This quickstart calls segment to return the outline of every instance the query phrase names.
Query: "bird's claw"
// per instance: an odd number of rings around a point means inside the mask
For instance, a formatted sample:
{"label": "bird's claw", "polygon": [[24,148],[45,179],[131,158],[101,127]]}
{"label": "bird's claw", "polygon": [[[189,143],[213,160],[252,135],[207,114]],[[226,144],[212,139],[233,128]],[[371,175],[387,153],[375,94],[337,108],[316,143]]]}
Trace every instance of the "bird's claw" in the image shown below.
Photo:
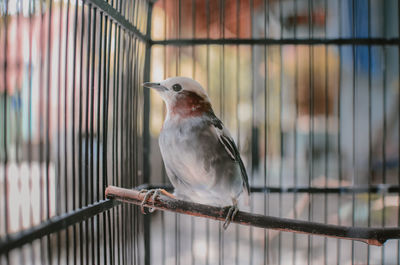
{"label": "bird's claw", "polygon": [[[142,201],[140,207],[141,205],[141,212],[144,214],[146,214],[145,209],[145,205],[149,198],[152,197],[152,206],[154,207],[155,200],[160,193],[161,193],[160,189],[153,189],[149,190],[143,189],[138,192],[142,193],[144,192],[146,193],[143,200]],[[150,213],[154,212],[155,209],[150,207],[148,210],[149,212]]]}
{"label": "bird's claw", "polygon": [[233,220],[239,210],[237,206],[238,205],[232,205],[229,209],[229,210],[224,223],[223,226],[224,230],[226,230],[229,226],[230,224]]}

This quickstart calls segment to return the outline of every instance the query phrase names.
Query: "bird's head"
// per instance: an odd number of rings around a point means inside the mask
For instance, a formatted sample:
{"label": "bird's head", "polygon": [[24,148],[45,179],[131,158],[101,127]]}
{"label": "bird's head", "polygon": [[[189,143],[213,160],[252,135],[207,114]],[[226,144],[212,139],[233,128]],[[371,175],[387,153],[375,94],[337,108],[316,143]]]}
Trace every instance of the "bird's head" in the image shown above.
{"label": "bird's head", "polygon": [[212,110],[211,104],[208,96],[206,92],[198,82],[190,78],[184,77],[172,77],[158,83],[144,83],[142,86],[156,90],[160,95],[166,104],[169,117],[174,117],[183,118],[200,116]]}

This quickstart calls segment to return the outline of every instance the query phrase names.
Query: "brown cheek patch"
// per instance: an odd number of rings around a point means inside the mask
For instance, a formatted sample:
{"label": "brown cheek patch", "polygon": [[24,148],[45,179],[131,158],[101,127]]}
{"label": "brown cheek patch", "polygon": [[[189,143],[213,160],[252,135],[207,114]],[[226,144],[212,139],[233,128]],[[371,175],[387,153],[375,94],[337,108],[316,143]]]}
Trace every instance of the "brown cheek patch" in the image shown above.
{"label": "brown cheek patch", "polygon": [[172,108],[172,112],[179,115],[183,117],[194,116],[198,116],[203,114],[203,113],[211,110],[211,106],[210,103],[206,102],[202,97],[193,92],[187,91],[183,91],[179,93],[178,93],[176,102],[174,106]]}

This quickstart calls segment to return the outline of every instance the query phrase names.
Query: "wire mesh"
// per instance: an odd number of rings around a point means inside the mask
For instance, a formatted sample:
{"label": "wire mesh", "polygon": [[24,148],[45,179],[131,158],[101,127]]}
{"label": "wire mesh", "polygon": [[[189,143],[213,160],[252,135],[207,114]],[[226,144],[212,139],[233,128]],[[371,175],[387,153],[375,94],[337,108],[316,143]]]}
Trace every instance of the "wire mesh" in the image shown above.
{"label": "wire mesh", "polygon": [[[215,1],[203,0],[181,1],[158,0],[154,5],[152,21],[151,50],[151,81],[159,81],[172,76],[189,76],[199,81],[208,92],[215,112],[222,120],[237,142],[248,171],[252,188],[251,204],[249,210],[256,213],[334,224],[371,227],[398,226],[399,220],[399,56],[399,5],[397,1],[349,1],[257,0]],[[264,230],[233,225],[224,233],[217,222],[168,213],[154,213],[151,218],[151,264],[399,264],[399,242],[392,240],[383,247],[370,247],[362,243]],[[157,143],[165,112],[161,99],[152,93],[150,101],[151,171],[150,182],[157,185],[168,185]]]}
{"label": "wire mesh", "polygon": [[110,184],[133,188],[143,183],[143,119],[143,91],[140,86],[145,75],[146,46],[148,42],[148,17],[150,5],[148,1],[102,0],[85,1],[75,0],[53,0],[41,1],[5,0],[0,2],[0,91],[1,95],[0,114],[0,264],[143,264],[143,219],[135,207],[116,203],[104,198],[105,187]]}
{"label": "wire mesh", "polygon": [[233,225],[224,233],[218,222],[169,213],[158,212],[143,217],[135,207],[104,199],[104,189],[108,184],[132,188],[147,183],[169,187],[157,143],[165,111],[161,99],[139,86],[144,81],[156,81],[178,75],[193,77],[207,89],[215,111],[235,138],[249,173],[252,193],[249,211],[264,214],[332,224],[379,227],[399,225],[399,154],[399,78],[400,74],[399,5],[397,1],[325,0],[159,0],[153,5],[152,1],[100,0],[1,0],[0,8],[0,264],[348,264],[400,264],[400,243],[392,239],[383,247],[367,246],[362,243],[265,230]]}

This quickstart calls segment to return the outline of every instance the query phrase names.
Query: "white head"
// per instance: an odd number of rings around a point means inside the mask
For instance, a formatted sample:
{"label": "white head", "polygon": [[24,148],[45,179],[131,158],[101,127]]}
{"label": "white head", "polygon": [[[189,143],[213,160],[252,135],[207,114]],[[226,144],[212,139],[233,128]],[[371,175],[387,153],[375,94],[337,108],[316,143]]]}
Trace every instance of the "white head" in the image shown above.
{"label": "white head", "polygon": [[202,114],[203,112],[211,110],[211,104],[208,96],[206,92],[198,82],[188,77],[172,77],[158,83],[144,83],[142,86],[155,89],[160,95],[165,102],[167,107],[168,115],[178,115],[181,117],[197,116]]}

